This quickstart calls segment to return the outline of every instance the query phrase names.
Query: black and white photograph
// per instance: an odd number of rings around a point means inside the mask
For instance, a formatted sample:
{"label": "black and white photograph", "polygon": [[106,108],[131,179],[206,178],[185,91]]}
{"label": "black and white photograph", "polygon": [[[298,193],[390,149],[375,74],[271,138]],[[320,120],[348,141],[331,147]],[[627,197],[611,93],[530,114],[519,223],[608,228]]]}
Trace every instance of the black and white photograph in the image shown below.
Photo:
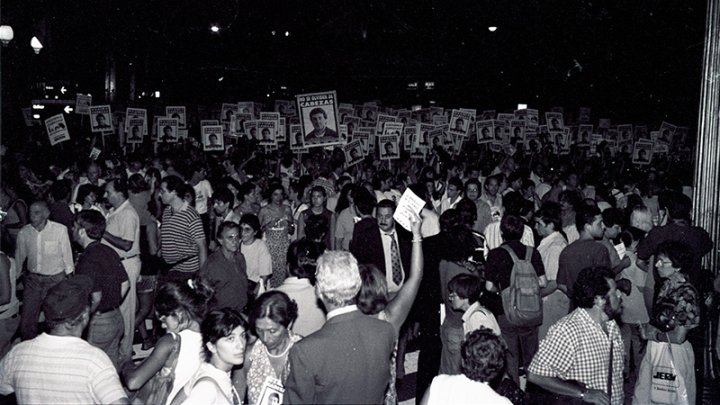
{"label": "black and white photograph", "polygon": [[206,151],[224,151],[224,142],[223,129],[222,125],[211,125],[209,126],[203,126],[201,129],[202,134],[203,150]]}
{"label": "black and white photograph", "polygon": [[52,146],[65,141],[70,140],[70,136],[67,125],[64,118],[63,114],[58,114],[45,119],[45,126],[50,144]]}
{"label": "black and white photograph", "polygon": [[492,120],[493,126],[493,143],[497,144],[501,144],[506,143],[507,140],[505,128],[505,122],[501,120]]}
{"label": "black and white photograph", "polygon": [[76,93],[75,113],[81,115],[89,115],[90,113],[89,107],[92,105],[92,95],[86,94]]}
{"label": "black and white photograph", "polygon": [[384,127],[386,123],[391,122],[396,122],[397,118],[394,116],[389,114],[379,113],[377,115],[375,127],[376,129],[376,134],[381,135],[379,134],[383,134]]}
{"label": "black and white photograph", "polygon": [[482,120],[477,122],[477,144],[484,144],[489,143],[493,141],[493,134],[494,129],[493,120]]}
{"label": "black and white photograph", "polygon": [[261,137],[257,130],[257,120],[248,120],[243,123],[243,127],[245,135],[248,140],[255,141],[260,141]]}
{"label": "black and white photograph", "polygon": [[617,126],[618,136],[618,142],[620,143],[630,141],[634,140],[633,139],[633,128],[632,124],[622,124],[624,125],[619,125]]}
{"label": "black and white photograph", "polygon": [[378,145],[380,157],[381,160],[390,160],[399,159],[400,155],[399,142],[399,137],[394,135],[382,135],[378,137]]}
{"label": "black and white photograph", "polygon": [[94,133],[100,133],[113,130],[113,123],[111,114],[111,110],[109,105],[100,105],[96,106],[90,106],[89,111],[90,109],[91,131]]}
{"label": "black and white photograph", "polygon": [[277,129],[277,121],[273,120],[256,120],[256,139],[259,141],[260,145],[267,146],[275,145],[276,141],[275,140]]}
{"label": "black and white photograph", "polygon": [[359,139],[355,139],[343,146],[344,156],[345,154],[345,160],[348,167],[352,167],[363,160],[365,155],[363,148],[362,143]]}
{"label": "black and white photograph", "polygon": [[327,91],[329,92],[301,94],[296,96],[298,108],[304,135],[304,143],[306,147],[327,146],[341,144],[338,132],[337,96],[335,91]]}
{"label": "black and white photograph", "polygon": [[220,119],[223,122],[230,123],[234,114],[238,113],[238,103],[222,103]]}
{"label": "black and white photograph", "polygon": [[454,109],[451,114],[449,132],[454,135],[459,135],[465,137],[469,135],[469,128],[472,123],[475,114],[468,111]]}
{"label": "black and white photograph", "polygon": [[127,121],[126,144],[139,144],[143,143],[143,126],[146,121],[142,118],[129,118]]}
{"label": "black and white photograph", "polygon": [[256,103],[252,101],[243,101],[237,103],[237,108],[236,113],[252,114],[254,118],[255,116],[256,118],[255,112],[257,108]]}
{"label": "black and white photograph", "polygon": [[177,118],[166,118],[168,117],[158,119],[157,129],[158,135],[158,141],[162,143],[177,143],[179,138],[179,122]]}
{"label": "black and white photograph", "polygon": [[677,127],[674,125],[663,121],[660,126],[658,131],[658,135],[657,142],[667,145],[672,144],[673,137],[675,133]]}
{"label": "black and white photograph", "polygon": [[564,123],[563,114],[559,112],[545,112],[546,123],[549,131],[561,131],[564,127]]}
{"label": "black and white photograph", "polygon": [[577,145],[582,146],[588,146],[590,143],[591,137],[593,133],[593,125],[584,124],[579,126],[578,132],[578,136],[576,142]]}
{"label": "black and white photograph", "polygon": [[186,106],[165,106],[165,116],[172,118],[177,118],[179,123],[179,129],[186,129]]}
{"label": "black and white photograph", "polygon": [[125,119],[125,124],[124,129],[126,133],[129,129],[129,120],[134,119],[142,119],[143,123],[141,128],[143,136],[148,134],[148,126],[147,119],[148,115],[147,113],[147,109],[139,108],[128,107],[126,110]]}
{"label": "black and white photograph", "polygon": [[651,163],[653,155],[654,149],[654,143],[647,141],[637,141],[634,145],[632,160],[632,163],[640,165],[647,165]]}
{"label": "black and white photograph", "polygon": [[413,147],[416,140],[420,136],[420,131],[419,133],[420,128],[419,124],[412,124],[404,127],[403,132],[403,143],[402,141],[404,151],[412,151]]}

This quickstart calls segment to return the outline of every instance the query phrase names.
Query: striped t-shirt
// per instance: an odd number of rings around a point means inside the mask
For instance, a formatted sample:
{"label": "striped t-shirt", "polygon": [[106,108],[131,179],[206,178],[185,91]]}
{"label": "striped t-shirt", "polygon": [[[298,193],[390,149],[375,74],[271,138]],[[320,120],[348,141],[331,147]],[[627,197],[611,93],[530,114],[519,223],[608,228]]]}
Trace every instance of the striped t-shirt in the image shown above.
{"label": "striped t-shirt", "polygon": [[126,397],[115,368],[106,353],[78,337],[49,335],[44,333],[33,339],[23,342],[14,347],[0,362],[0,394],[5,395],[15,392],[19,404],[106,404],[115,402]]}
{"label": "striped t-shirt", "polygon": [[173,267],[172,270],[184,272],[195,272],[199,270],[199,259],[198,255],[199,251],[197,241],[205,242],[205,237],[201,220],[196,210],[190,206],[185,202],[179,210],[174,210],[169,205],[163,212],[160,233],[162,256],[167,263],[174,263],[192,256],[192,258]]}

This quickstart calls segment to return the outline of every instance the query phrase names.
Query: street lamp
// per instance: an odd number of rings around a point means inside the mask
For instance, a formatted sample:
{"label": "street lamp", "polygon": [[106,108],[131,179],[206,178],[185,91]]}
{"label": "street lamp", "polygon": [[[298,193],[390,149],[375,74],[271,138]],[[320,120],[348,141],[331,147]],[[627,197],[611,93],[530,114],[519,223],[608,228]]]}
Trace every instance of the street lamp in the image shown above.
{"label": "street lamp", "polygon": [[12,27],[8,25],[1,25],[0,28],[0,42],[1,40],[3,46],[7,46],[12,39],[14,38],[14,33]]}
{"label": "street lamp", "polygon": [[34,36],[35,37],[32,37],[30,44],[36,54],[39,54],[41,50],[43,47],[42,43],[40,42],[38,38]]}

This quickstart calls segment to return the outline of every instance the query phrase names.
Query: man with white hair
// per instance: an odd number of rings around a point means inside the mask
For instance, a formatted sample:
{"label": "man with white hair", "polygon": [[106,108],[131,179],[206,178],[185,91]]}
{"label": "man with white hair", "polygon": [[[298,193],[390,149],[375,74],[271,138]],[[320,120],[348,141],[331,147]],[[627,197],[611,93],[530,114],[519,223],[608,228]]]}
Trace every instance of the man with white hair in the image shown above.
{"label": "man with white hair", "polygon": [[353,302],[362,285],[357,260],[347,251],[327,251],[318,260],[317,270],[316,294],[328,310],[326,323],[321,329],[296,343],[289,352],[290,372],[287,380],[284,402],[291,404],[383,403],[385,391],[390,380],[390,360],[396,336],[390,323],[362,314]]}

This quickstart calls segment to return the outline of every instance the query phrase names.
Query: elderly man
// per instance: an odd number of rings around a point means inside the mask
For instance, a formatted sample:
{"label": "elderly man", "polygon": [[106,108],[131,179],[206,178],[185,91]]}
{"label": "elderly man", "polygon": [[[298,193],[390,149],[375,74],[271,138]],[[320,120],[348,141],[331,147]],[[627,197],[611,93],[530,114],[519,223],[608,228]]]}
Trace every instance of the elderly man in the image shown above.
{"label": "elderly man", "polygon": [[394,348],[395,335],[392,326],[388,323],[361,313],[353,303],[362,283],[356,259],[349,252],[337,251],[328,251],[318,259],[316,293],[328,311],[327,320],[321,329],[295,344],[289,353],[290,373],[286,383],[285,402],[292,404],[330,404],[349,403],[382,404],[390,376],[390,357]]}
{"label": "elderly man", "polygon": [[89,277],[78,275],[61,282],[49,290],[42,305],[49,331],[16,346],[0,361],[0,394],[5,395],[15,393],[19,404],[125,404],[129,403],[114,366],[108,357],[102,350],[87,343],[81,336],[90,319],[89,296],[92,286],[92,281]]}
{"label": "elderly man", "polygon": [[136,284],[141,271],[140,250],[139,246],[140,236],[140,220],[137,212],[128,199],[128,185],[124,179],[115,179],[106,185],[105,197],[113,207],[107,217],[106,229],[102,237],[103,243],[113,248],[120,258],[129,282],[129,290],[127,295],[120,305],[120,311],[122,315],[124,327],[124,335],[121,341],[119,356],[121,362],[131,358],[134,333],[135,315],[137,304]]}
{"label": "elderly man", "polygon": [[[528,381],[550,392],[550,395],[532,395],[534,403],[560,403],[557,396],[575,398],[579,399],[587,403],[619,405],[623,403],[623,344],[618,326],[613,318],[621,312],[620,294],[616,287],[612,271],[607,267],[592,267],[581,270],[573,287],[574,291],[573,296],[577,309],[561,319],[551,327],[546,338],[542,342],[528,369]],[[527,391],[532,392],[535,387],[530,386]]]}
{"label": "elderly man", "polygon": [[37,201],[30,206],[30,224],[23,226],[18,235],[15,257],[18,268],[21,272],[27,259],[24,283],[25,286],[21,317],[21,335],[23,340],[33,339],[37,334],[37,324],[42,302],[49,289],[56,285],[74,271],[74,266],[70,242],[67,229],[64,225],[48,220],[50,214],[47,204],[43,201]]}

